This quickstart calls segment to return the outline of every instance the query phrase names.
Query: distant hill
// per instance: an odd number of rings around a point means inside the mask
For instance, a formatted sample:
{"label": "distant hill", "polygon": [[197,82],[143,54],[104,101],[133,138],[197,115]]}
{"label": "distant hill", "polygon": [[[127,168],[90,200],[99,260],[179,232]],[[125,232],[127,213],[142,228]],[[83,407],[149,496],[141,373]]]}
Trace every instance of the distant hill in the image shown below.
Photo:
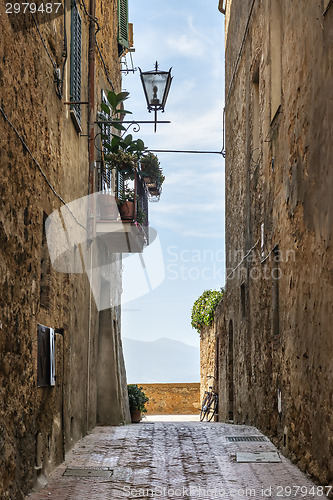
{"label": "distant hill", "polygon": [[126,338],[122,338],[128,383],[175,383],[182,382],[191,383],[200,381],[200,353],[199,348],[188,345],[182,342],[164,338],[154,341],[143,341]]}

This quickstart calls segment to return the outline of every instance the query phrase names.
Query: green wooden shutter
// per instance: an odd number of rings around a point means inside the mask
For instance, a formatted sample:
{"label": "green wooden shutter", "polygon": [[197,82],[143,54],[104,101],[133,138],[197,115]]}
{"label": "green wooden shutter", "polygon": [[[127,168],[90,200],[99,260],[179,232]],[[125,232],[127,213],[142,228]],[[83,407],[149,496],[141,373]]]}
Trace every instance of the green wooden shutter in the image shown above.
{"label": "green wooden shutter", "polygon": [[122,173],[118,170],[117,171],[117,196],[119,197],[124,193],[125,189],[124,178]]}
{"label": "green wooden shutter", "polygon": [[[106,136],[101,140],[104,154],[109,153],[105,145],[106,143],[111,144],[112,138],[112,129],[111,124],[105,124],[101,123],[101,130],[102,136]],[[104,164],[104,168],[102,168],[102,172],[103,180],[105,184],[102,189],[106,189],[110,190],[112,187],[112,182],[111,184],[112,178],[111,171],[110,169],[106,169]],[[101,102],[109,105],[106,93],[103,89],[101,92]],[[110,120],[110,117],[103,110],[98,113],[106,119],[104,120]]]}
{"label": "green wooden shutter", "polygon": [[119,56],[123,52],[125,48],[129,48],[128,24],[128,0],[118,0],[118,44],[121,46],[119,52]]}
{"label": "green wooden shutter", "polygon": [[[71,49],[70,72],[70,101],[81,102],[81,18],[75,0],[72,0],[71,7]],[[78,104],[73,104],[71,107],[75,114],[79,124],[81,121],[81,106]]]}

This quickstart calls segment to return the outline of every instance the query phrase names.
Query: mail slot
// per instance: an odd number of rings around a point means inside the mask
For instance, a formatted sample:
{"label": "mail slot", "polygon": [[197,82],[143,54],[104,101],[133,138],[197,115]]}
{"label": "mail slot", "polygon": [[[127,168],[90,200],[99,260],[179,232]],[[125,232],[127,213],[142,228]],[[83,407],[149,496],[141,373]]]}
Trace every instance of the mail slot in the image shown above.
{"label": "mail slot", "polygon": [[38,349],[37,364],[37,387],[54,386],[55,384],[55,338],[54,329],[38,324],[37,333],[37,345]]}

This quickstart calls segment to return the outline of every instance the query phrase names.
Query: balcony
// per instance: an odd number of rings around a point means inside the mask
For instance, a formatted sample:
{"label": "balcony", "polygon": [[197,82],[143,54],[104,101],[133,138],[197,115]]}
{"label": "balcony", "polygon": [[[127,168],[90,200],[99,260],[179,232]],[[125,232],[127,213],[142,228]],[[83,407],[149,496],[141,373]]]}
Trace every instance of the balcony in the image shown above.
{"label": "balcony", "polygon": [[[136,172],[130,189],[124,182],[120,172],[116,172],[116,179],[112,179],[112,175],[101,167],[97,169],[98,193],[96,204],[96,236],[103,241],[113,253],[142,253],[145,246],[149,244],[148,217],[148,202],[149,192],[146,184],[139,174]],[[116,186],[111,186],[113,181]]]}

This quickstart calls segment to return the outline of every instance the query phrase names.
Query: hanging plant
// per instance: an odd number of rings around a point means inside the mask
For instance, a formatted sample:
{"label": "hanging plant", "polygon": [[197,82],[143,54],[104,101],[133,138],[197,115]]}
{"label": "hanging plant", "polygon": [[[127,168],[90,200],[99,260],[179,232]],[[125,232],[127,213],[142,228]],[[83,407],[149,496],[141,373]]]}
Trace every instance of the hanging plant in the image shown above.
{"label": "hanging plant", "polygon": [[148,180],[147,182],[155,183],[157,187],[161,186],[165,179],[158,157],[152,153],[148,153],[140,159],[141,175]]}
{"label": "hanging plant", "polygon": [[[103,112],[99,114],[99,125],[102,129],[103,122],[111,122],[112,127],[120,132],[126,132],[126,129],[122,123],[123,116],[127,114],[132,114],[131,112],[123,108],[123,102],[129,98],[129,92],[121,92],[117,94],[110,90],[107,94],[108,103],[104,102],[101,103],[101,108]],[[123,136],[115,133],[111,133],[112,138],[109,143],[109,136],[102,134],[103,144],[109,153],[117,153],[120,151],[124,151],[130,154],[135,155],[138,160],[147,149],[141,139],[133,140],[133,136],[130,134]]]}
{"label": "hanging plant", "polygon": [[224,291],[222,288],[219,290],[206,290],[195,302],[192,309],[191,320],[191,324],[192,328],[194,328],[200,333],[202,329],[205,325],[209,326],[213,323],[215,310],[223,296]]}

